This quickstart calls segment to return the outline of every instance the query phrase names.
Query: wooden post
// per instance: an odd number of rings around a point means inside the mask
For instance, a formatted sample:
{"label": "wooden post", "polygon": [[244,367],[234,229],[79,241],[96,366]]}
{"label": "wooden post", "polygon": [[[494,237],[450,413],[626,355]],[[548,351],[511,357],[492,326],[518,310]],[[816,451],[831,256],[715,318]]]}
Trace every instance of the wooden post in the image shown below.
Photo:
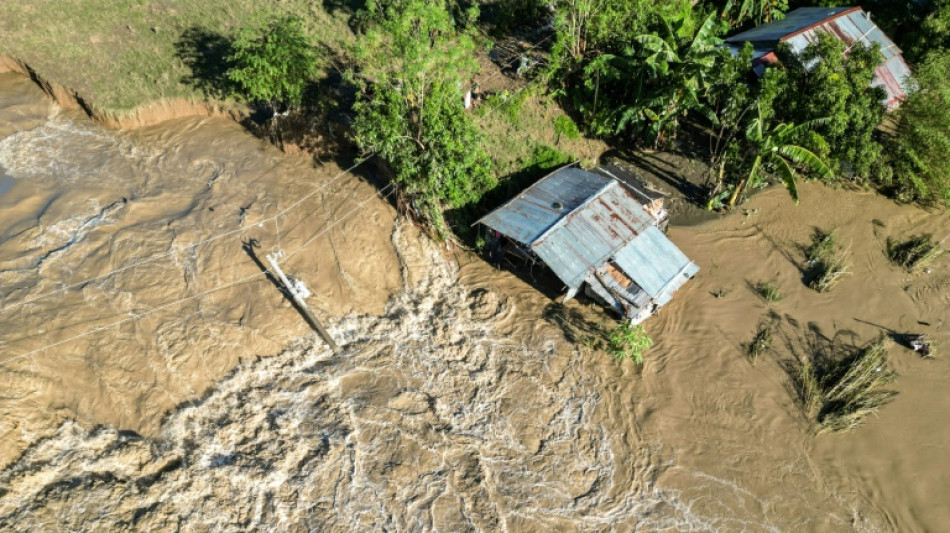
{"label": "wooden post", "polygon": [[280,267],[277,262],[278,254],[268,254],[266,257],[271,266],[272,270],[278,277],[286,290],[292,297],[298,308],[304,316],[311,328],[318,333],[321,337],[335,353],[339,353],[339,348],[329,333],[308,307],[303,297],[298,291],[296,286],[291,283]]}

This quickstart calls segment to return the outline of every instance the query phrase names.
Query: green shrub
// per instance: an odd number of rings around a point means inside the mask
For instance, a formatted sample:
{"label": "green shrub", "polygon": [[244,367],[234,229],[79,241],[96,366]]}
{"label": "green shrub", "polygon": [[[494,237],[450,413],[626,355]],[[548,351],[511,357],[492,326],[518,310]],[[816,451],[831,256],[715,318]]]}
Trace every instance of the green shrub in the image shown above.
{"label": "green shrub", "polygon": [[478,108],[480,113],[496,112],[501,114],[509,124],[516,126],[520,124],[521,113],[525,103],[531,95],[531,89],[523,89],[518,91],[512,92],[505,91],[489,95],[485,100],[484,104]]}
{"label": "green shrub", "polygon": [[302,19],[293,15],[273,17],[257,28],[241,28],[233,45],[234,52],[228,61],[234,66],[227,73],[227,77],[243,90],[249,101],[266,103],[274,110],[278,104],[296,105],[300,103],[304,88],[316,75],[318,66],[316,50],[309,42],[304,32]]}
{"label": "green shrub", "polygon": [[634,360],[638,366],[643,364],[643,353],[652,346],[653,342],[641,325],[631,326],[628,322],[623,321],[607,333],[607,343],[606,352],[621,361],[629,358]]}
{"label": "green shrub", "polygon": [[569,117],[565,115],[559,115],[554,121],[554,126],[557,137],[558,144],[562,135],[569,140],[577,139],[580,135],[579,129],[576,123]]}

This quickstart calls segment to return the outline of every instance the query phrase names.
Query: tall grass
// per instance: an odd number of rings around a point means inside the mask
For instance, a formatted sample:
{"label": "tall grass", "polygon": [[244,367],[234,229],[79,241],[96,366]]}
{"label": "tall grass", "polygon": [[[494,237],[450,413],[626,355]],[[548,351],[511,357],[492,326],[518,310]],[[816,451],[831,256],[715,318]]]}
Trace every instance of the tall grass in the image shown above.
{"label": "tall grass", "polygon": [[875,414],[897,394],[893,391],[884,389],[896,379],[897,373],[887,367],[887,353],[884,338],[882,337],[868,345],[840,359],[821,364],[804,358],[796,378],[799,394],[806,415],[815,422],[817,434],[851,430],[861,425],[868,416]]}
{"label": "tall grass", "polygon": [[836,232],[833,230],[829,232],[816,231],[811,244],[805,251],[806,259],[810,266],[807,274],[809,287],[819,292],[826,292],[832,289],[845,275],[849,273],[848,266],[850,255],[849,251],[841,248],[837,242]]}
{"label": "tall grass", "polygon": [[930,266],[945,253],[940,246],[932,241],[932,236],[928,234],[915,236],[904,242],[899,242],[889,237],[887,241],[887,255],[890,261],[911,273],[921,272]]}

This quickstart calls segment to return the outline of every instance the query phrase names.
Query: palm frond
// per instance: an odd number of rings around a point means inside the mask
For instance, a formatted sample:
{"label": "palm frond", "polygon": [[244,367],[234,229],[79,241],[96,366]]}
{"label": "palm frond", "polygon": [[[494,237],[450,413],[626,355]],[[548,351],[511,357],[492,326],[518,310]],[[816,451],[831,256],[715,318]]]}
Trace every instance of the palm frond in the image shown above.
{"label": "palm frond", "polygon": [[784,184],[790,195],[796,204],[800,203],[796,180],[796,173],[787,162],[783,158],[778,158],[777,165]]}
{"label": "palm frond", "polygon": [[815,154],[809,150],[800,146],[790,145],[781,145],[773,148],[774,152],[792,161],[797,165],[806,167],[811,171],[817,173],[824,179],[829,180],[834,178],[834,174],[830,168]]}

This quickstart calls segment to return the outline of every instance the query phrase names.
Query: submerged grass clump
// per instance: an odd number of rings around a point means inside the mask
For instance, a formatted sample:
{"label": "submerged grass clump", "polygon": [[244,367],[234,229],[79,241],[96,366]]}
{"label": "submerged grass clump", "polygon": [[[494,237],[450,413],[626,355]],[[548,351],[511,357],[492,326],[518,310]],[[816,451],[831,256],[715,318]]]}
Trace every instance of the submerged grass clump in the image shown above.
{"label": "submerged grass clump", "polygon": [[748,346],[747,355],[754,365],[758,357],[767,352],[772,348],[774,334],[778,321],[778,317],[773,314],[761,324],[759,329]]}
{"label": "submerged grass clump", "polygon": [[754,286],[755,292],[768,303],[776,303],[782,300],[782,295],[780,291],[776,279],[760,282]]}
{"label": "submerged grass clump", "polygon": [[899,242],[889,237],[887,241],[887,255],[891,262],[911,273],[921,272],[930,266],[945,253],[938,243],[933,243],[931,234],[915,236],[904,242]]}
{"label": "submerged grass clump", "polygon": [[796,376],[799,395],[806,415],[816,424],[816,433],[839,432],[853,429],[861,425],[867,417],[878,412],[880,408],[891,400],[897,393],[884,388],[896,379],[897,373],[887,367],[887,352],[883,337],[841,359],[817,364],[805,358]]}
{"label": "submerged grass clump", "polygon": [[806,259],[810,266],[807,275],[809,287],[819,292],[826,292],[832,289],[843,276],[849,273],[848,266],[849,252],[838,246],[835,231],[827,232],[816,230],[812,243],[805,251]]}

